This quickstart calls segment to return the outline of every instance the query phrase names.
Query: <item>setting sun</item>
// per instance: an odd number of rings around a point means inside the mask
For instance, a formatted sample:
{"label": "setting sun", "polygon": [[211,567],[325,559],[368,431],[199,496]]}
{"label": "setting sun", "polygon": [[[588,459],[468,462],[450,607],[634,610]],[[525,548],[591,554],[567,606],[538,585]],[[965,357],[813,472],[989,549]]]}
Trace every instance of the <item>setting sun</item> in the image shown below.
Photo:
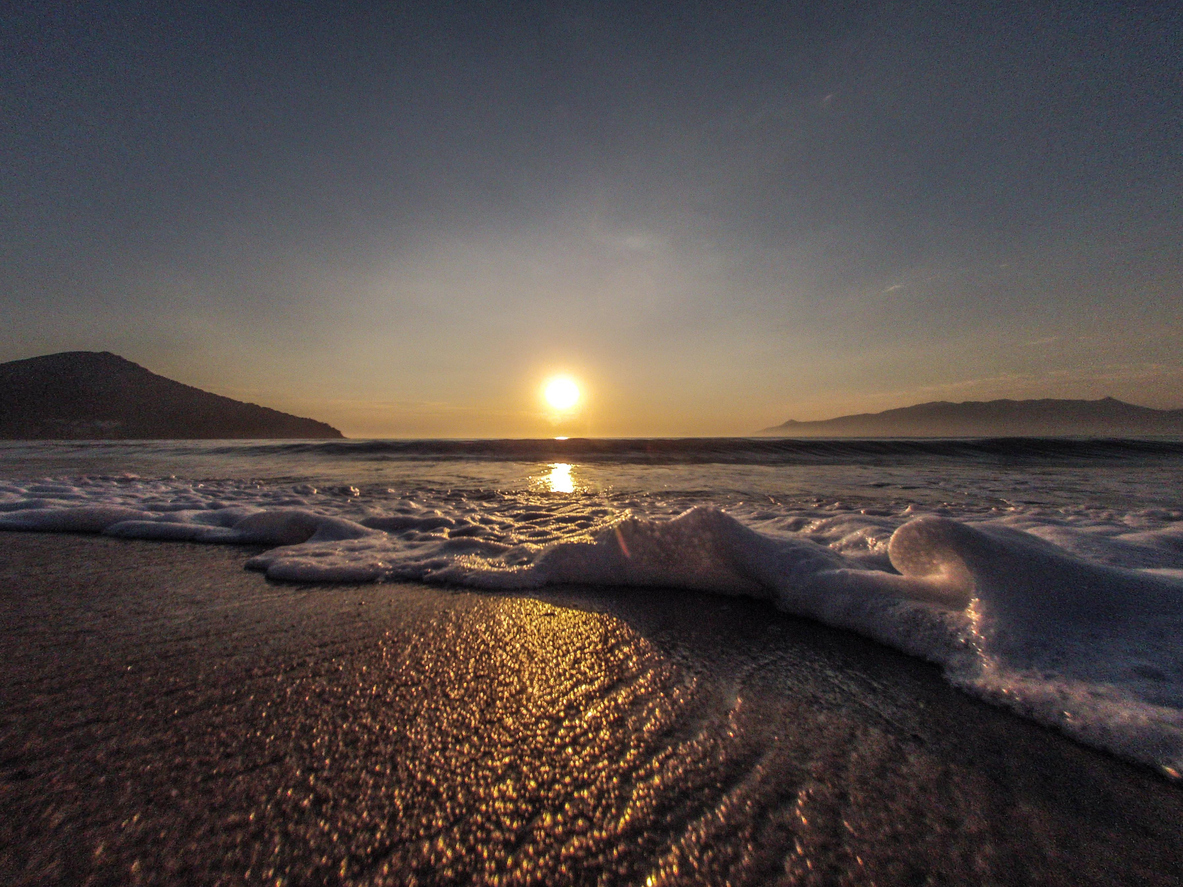
{"label": "setting sun", "polygon": [[544,387],[543,395],[548,406],[557,411],[566,411],[572,409],[578,402],[581,395],[579,387],[573,379],[563,376],[548,379]]}

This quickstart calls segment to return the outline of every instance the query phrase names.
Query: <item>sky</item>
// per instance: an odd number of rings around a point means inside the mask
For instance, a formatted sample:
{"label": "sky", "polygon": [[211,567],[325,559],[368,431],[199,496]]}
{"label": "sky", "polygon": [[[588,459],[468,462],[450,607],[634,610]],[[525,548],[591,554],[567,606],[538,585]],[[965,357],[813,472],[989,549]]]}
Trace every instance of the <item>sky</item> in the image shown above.
{"label": "sky", "polygon": [[[5,6],[0,37],[0,361],[70,350],[110,350],[171,379],[332,423],[352,437],[744,435],[775,424],[945,400],[1112,396],[1153,407],[1183,407],[1183,10],[1177,3],[520,2],[508,3],[16,3]],[[579,409],[558,417],[541,400],[545,380],[561,372],[579,381]]]}

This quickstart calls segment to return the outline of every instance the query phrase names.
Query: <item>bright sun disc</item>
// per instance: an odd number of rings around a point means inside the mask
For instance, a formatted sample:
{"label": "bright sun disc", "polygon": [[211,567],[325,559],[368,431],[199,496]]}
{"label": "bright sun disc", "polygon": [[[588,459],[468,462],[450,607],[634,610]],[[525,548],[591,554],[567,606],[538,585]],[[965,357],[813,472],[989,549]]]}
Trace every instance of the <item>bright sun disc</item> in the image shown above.
{"label": "bright sun disc", "polygon": [[544,388],[544,397],[548,405],[553,409],[563,411],[571,409],[579,401],[580,393],[578,386],[572,379],[565,377],[557,377],[548,381]]}

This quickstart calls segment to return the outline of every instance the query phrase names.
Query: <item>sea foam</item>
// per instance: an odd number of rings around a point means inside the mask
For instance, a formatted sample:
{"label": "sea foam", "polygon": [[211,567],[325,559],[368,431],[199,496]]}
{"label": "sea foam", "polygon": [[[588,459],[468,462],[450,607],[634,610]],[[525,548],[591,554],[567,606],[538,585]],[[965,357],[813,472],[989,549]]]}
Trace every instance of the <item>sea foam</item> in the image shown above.
{"label": "sea foam", "polygon": [[247,566],[289,582],[361,582],[412,580],[489,589],[523,589],[565,584],[675,588],[760,598],[785,612],[852,631],[939,664],[954,685],[1081,740],[1177,777],[1183,769],[1183,525],[1176,513],[1011,509],[982,513],[921,513],[912,507],[858,509],[744,502],[727,511],[672,497],[651,515],[607,505],[604,498],[569,499],[445,492],[430,496],[395,493],[238,482],[195,484],[174,479],[82,478],[0,486],[0,529],[92,533],[128,538],[266,546]]}

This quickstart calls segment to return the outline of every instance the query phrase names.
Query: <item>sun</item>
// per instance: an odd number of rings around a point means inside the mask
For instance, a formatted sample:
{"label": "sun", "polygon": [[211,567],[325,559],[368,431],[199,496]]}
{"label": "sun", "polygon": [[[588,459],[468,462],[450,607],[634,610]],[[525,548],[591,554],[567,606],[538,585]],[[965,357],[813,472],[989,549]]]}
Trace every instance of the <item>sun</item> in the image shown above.
{"label": "sun", "polygon": [[577,383],[569,377],[563,376],[558,376],[550,379],[544,384],[543,395],[545,400],[549,407],[559,412],[571,410],[580,401],[581,393]]}

